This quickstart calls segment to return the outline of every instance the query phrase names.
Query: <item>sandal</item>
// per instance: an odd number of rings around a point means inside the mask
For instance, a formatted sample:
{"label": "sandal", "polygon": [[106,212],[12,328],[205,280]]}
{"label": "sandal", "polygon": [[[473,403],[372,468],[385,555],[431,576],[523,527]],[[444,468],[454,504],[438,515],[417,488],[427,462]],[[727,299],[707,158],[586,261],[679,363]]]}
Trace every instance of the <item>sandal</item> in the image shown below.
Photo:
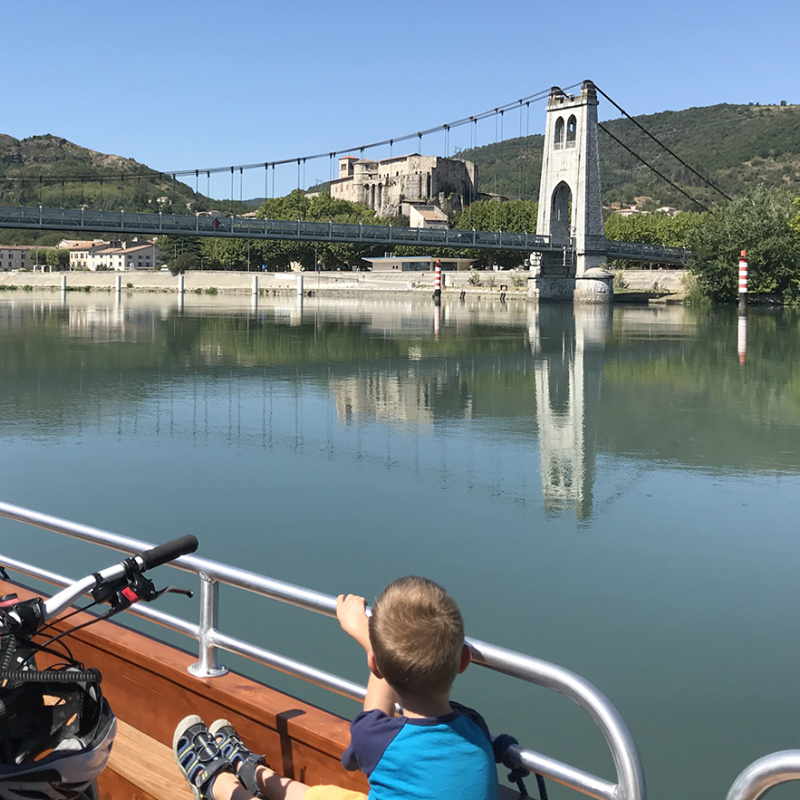
{"label": "sandal", "polygon": [[230,768],[236,775],[243,787],[255,797],[263,797],[255,777],[256,769],[259,765],[268,766],[264,756],[252,753],[244,744],[242,740],[229,721],[225,719],[219,719],[212,723],[209,732],[214,738],[215,743]]}
{"label": "sandal", "polygon": [[195,800],[215,800],[212,790],[213,782],[221,772],[228,771],[228,762],[221,752],[214,738],[198,715],[190,715],[183,719],[176,728],[173,739],[173,751],[176,763],[191,787]]}

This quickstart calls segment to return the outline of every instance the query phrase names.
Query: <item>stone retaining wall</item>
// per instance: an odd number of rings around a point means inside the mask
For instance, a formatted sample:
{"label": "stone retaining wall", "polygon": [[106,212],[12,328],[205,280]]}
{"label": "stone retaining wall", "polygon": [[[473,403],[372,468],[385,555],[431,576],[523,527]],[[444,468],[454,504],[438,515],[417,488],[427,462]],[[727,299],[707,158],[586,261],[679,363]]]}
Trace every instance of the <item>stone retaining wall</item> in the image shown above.
{"label": "stone retaining wall", "polygon": [[[254,277],[258,277],[258,289],[261,294],[294,294],[297,290],[298,275],[302,276],[304,293],[333,294],[371,292],[424,293],[433,291],[434,273],[329,272],[273,273],[206,271],[193,271],[183,275],[185,292],[204,292],[215,290],[220,293],[252,294]],[[179,278],[167,272],[82,272],[0,273],[0,287],[25,288],[61,291],[62,276],[66,276],[68,290],[81,290],[87,287],[99,291],[115,291],[117,275],[121,277],[121,290],[174,293],[178,292]],[[499,294],[502,290],[509,296],[526,296],[529,272],[521,271],[479,271],[472,276],[470,272],[445,272],[445,293],[465,291],[469,294]],[[655,282],[662,291],[682,292],[684,270],[624,271],[624,279],[629,290],[647,292],[652,290]],[[470,284],[471,277],[478,280],[480,285]]]}

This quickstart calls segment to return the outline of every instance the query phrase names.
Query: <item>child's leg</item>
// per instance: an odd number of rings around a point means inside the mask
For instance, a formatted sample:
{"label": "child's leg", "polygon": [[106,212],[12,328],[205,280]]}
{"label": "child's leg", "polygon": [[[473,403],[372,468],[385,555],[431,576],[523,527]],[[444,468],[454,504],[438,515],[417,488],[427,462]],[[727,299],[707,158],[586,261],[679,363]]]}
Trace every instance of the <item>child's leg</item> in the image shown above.
{"label": "child's leg", "polygon": [[[255,772],[255,777],[261,793],[269,800],[303,800],[309,787],[305,784],[279,775],[268,767],[259,764]],[[217,800],[228,800],[228,798],[217,798]],[[237,797],[230,800],[241,800]]]}
{"label": "child's leg", "polygon": [[[267,767],[259,766],[256,771],[256,779],[261,792],[267,800],[302,800],[309,787],[301,782],[282,777]],[[253,796],[242,786],[235,774],[227,772],[218,775],[213,785],[213,793],[215,800],[253,800]]]}

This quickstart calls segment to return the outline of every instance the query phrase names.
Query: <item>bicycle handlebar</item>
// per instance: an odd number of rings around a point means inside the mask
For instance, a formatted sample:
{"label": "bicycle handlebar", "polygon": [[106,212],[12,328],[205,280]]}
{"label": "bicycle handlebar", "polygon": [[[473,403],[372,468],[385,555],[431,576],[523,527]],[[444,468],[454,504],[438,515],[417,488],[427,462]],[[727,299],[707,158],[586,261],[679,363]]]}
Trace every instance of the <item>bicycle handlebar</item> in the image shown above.
{"label": "bicycle handlebar", "polygon": [[171,561],[183,555],[195,552],[198,546],[198,539],[192,534],[183,536],[139,554],[138,557],[142,562],[142,572]]}
{"label": "bicycle handlebar", "polygon": [[[49,621],[75,602],[80,596],[92,591],[95,587],[104,582],[122,578],[131,567],[132,561],[140,573],[171,561],[181,556],[195,551],[199,545],[194,535],[185,535],[139,554],[135,554],[131,558],[87,576],[76,581],[42,603],[42,622]],[[5,632],[0,625],[0,634]]]}

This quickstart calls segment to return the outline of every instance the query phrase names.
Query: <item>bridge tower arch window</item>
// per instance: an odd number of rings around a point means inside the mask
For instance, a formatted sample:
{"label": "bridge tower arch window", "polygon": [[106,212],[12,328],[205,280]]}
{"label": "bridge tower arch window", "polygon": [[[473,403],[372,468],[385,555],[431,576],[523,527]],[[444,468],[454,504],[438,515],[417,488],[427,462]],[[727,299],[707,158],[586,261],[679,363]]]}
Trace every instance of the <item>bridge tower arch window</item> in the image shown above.
{"label": "bridge tower arch window", "polygon": [[565,136],[565,125],[563,117],[558,117],[555,125],[554,142],[554,148],[558,150],[563,148]]}
{"label": "bridge tower arch window", "polygon": [[571,228],[572,196],[572,191],[566,182],[562,181],[556,187],[552,195],[550,220],[551,224],[550,229],[550,235],[556,239],[564,240],[570,238]]}
{"label": "bridge tower arch window", "polygon": [[576,145],[577,123],[575,115],[571,115],[567,123],[566,130],[566,148],[574,148]]}

